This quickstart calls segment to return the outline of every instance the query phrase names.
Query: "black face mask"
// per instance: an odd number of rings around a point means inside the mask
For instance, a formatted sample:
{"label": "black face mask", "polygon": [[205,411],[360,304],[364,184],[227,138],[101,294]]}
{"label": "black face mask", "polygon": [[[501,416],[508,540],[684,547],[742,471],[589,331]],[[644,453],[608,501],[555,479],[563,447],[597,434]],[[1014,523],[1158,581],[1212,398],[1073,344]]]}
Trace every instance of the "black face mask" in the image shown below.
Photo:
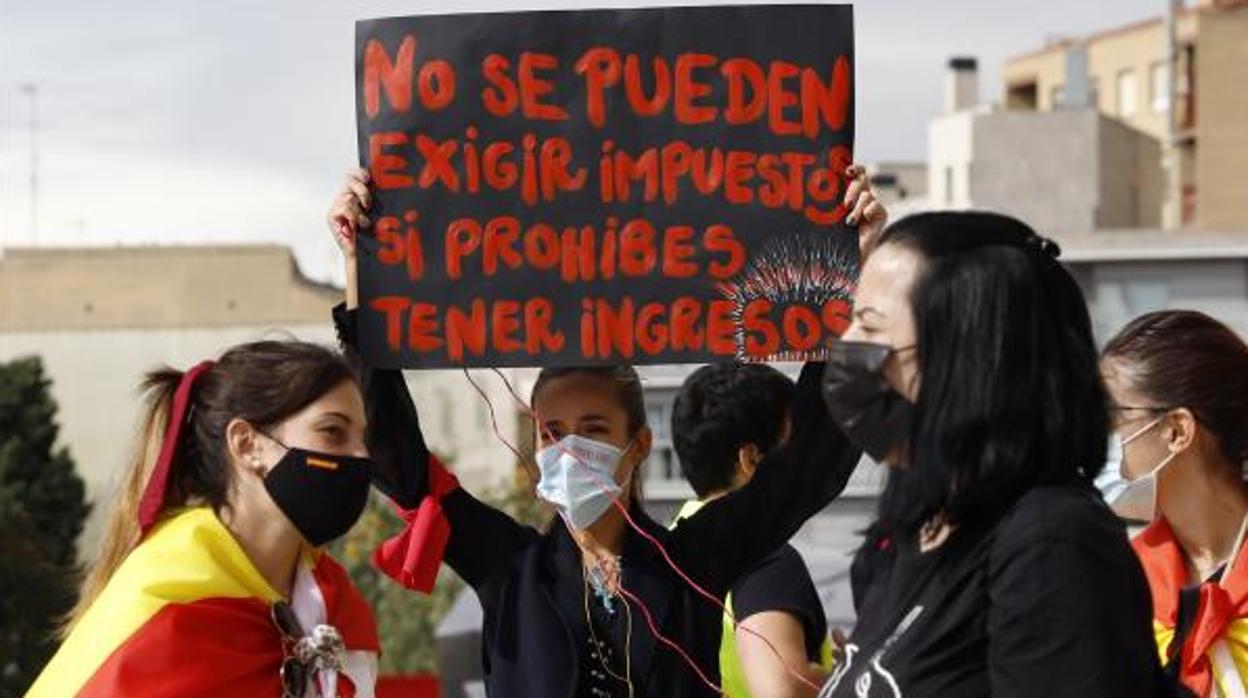
{"label": "black face mask", "polygon": [[890,386],[882,372],[885,361],[892,353],[912,348],[895,349],[884,344],[838,340],[829,347],[823,382],[823,394],[831,416],[850,440],[879,463],[894,449],[908,438],[914,406]]}
{"label": "black face mask", "polygon": [[268,437],[288,450],[286,454],[264,477],[264,487],[278,507],[311,545],[319,547],[345,534],[358,519],[367,503],[373,467],[372,459],[321,453],[287,446],[278,439]]}

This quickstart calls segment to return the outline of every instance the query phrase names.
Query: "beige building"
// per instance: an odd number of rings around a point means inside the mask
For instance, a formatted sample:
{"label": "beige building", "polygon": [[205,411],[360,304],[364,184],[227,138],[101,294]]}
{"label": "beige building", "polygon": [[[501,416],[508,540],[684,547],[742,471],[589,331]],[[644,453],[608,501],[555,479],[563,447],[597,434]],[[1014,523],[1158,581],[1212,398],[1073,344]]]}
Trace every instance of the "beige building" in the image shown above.
{"label": "beige building", "polygon": [[924,207],[942,209],[990,209],[1019,217],[1046,234],[1074,233],[1103,228],[1159,227],[1164,183],[1157,140],[1089,108],[1048,113],[1003,111],[987,108],[961,110],[932,120],[928,128],[928,195]]}
{"label": "beige building", "polygon": [[327,342],[334,340],[328,310],[341,292],[306,281],[298,271],[290,251],[279,247],[142,247],[73,249],[67,248],[7,249],[0,261],[0,362],[27,355],[40,355],[51,379],[53,395],[59,405],[60,441],[70,449],[95,507],[84,535],[82,553],[89,556],[132,446],[140,408],[136,387],[143,372],[164,364],[184,368],[240,342],[276,336]]}
{"label": "beige building", "polygon": [[[99,529],[127,460],[141,407],[135,387],[144,372],[165,363],[182,369],[238,343],[265,338],[295,338],[329,344],[335,343],[329,308],[341,300],[342,290],[309,281],[299,270],[289,249],[276,246],[143,247],[7,249],[0,258],[0,362],[27,355],[40,355],[53,382],[53,394],[60,408],[61,443],[69,447],[96,507],[84,535],[82,553],[91,556]],[[448,458],[467,485],[478,488],[506,480],[514,473],[515,457],[494,435],[486,405],[459,371],[407,372],[429,445]],[[513,444],[521,433],[522,415],[496,375],[473,372],[497,410],[500,434]],[[521,371],[505,373],[526,396],[530,384]]]}
{"label": "beige building", "polygon": [[1181,176],[1166,201],[1167,223],[1209,230],[1248,228],[1248,118],[1248,90],[1243,89],[1244,67],[1248,65],[1248,3],[1244,0],[1200,0],[1193,6],[1178,10],[1175,15],[1175,97],[1173,146],[1170,129],[1171,103],[1168,23],[1160,16],[1079,38],[1063,39],[1006,61],[1003,72],[1005,109],[1049,111],[1089,106],[1159,140],[1167,163],[1176,156]]}

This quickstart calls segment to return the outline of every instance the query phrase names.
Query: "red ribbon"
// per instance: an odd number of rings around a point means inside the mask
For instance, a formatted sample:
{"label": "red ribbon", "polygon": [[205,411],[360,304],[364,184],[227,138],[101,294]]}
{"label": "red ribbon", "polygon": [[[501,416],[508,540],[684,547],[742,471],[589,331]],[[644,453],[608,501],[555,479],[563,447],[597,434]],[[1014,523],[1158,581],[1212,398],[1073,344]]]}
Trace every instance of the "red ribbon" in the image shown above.
{"label": "red ribbon", "polygon": [[405,510],[396,505],[396,510],[408,524],[399,535],[385,541],[374,553],[373,562],[381,571],[407,588],[426,593],[432,592],[451,530],[441,505],[441,498],[460,487],[458,480],[431,454],[428,458],[429,492],[415,509]]}
{"label": "red ribbon", "polygon": [[161,452],[140,501],[138,513],[138,518],[141,535],[146,533],[155,524],[163,510],[170,477],[184,428],[188,421],[188,412],[192,390],[197,380],[216,364],[212,361],[203,361],[184,373],[176,390],[162,442]]}
{"label": "red ribbon", "polygon": [[[1248,616],[1248,551],[1248,547],[1242,549],[1225,574],[1221,583],[1209,581],[1200,584],[1197,614],[1181,652],[1180,676],[1182,683],[1199,696],[1210,696],[1213,680],[1212,668],[1208,653],[1214,644],[1223,637],[1230,624],[1236,619]],[[1155,618],[1169,628],[1174,628],[1177,623],[1179,592],[1189,581],[1181,550],[1168,523],[1163,518],[1151,525],[1132,542],[1144,566],[1152,594]]]}

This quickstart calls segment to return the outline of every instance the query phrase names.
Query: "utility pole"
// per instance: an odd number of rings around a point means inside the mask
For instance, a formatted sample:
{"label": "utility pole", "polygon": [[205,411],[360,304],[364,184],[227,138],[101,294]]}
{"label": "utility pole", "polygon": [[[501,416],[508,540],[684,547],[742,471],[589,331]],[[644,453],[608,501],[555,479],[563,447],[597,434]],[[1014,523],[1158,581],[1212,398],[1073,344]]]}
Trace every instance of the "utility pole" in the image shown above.
{"label": "utility pole", "polygon": [[1184,225],[1183,212],[1182,161],[1179,138],[1180,122],[1178,99],[1179,57],[1178,16],[1184,9],[1184,0],[1166,0],[1165,25],[1165,42],[1167,86],[1167,133],[1164,158],[1166,181],[1166,194],[1163,209],[1163,226],[1176,231]]}
{"label": "utility pole", "polygon": [[32,246],[38,246],[38,160],[37,137],[38,124],[37,117],[37,86],[32,83],[22,84],[20,89],[29,99],[30,179],[30,234]]}

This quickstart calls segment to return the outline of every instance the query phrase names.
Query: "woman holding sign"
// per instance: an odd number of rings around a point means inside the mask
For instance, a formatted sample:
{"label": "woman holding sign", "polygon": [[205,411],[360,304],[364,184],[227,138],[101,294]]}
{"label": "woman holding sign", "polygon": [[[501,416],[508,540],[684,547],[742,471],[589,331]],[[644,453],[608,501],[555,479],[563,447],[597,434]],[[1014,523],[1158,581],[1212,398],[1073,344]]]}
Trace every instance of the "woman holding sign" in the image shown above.
{"label": "woman holding sign", "polygon": [[101,697],[264,696],[290,698],[373,696],[379,642],[371,610],[345,571],[319,548],[347,532],[359,517],[368,499],[372,469],[365,446],[364,409],[359,386],[343,356],[315,344],[267,341],[235,346],[216,361],[205,361],[184,372],[167,368],[149,373],[143,384],[149,398],[142,436],[100,549],[69,622],[65,641],[27,694],[30,698]]}
{"label": "woman holding sign", "polygon": [[[631,367],[543,369],[531,397],[537,435],[538,494],[556,508],[559,517],[544,533],[524,526],[482,503],[462,488],[425,447],[415,409],[400,372],[363,366],[362,377],[370,424],[370,449],[378,459],[378,483],[406,512],[410,527],[378,552],[378,562],[389,574],[411,588],[428,591],[443,558],[475,590],[483,606],[487,690],[493,696],[659,696],[677,698],[719,694],[718,657],[723,608],[719,601],[737,577],[787,540],[808,519],[842,491],[861,454],[830,421],[818,388],[823,365],[810,363],[803,370],[792,409],[792,435],[787,445],[774,451],[747,486],[706,506],[698,515],[669,531],[648,518],[638,500],[639,465],[648,457],[652,436],[647,426],[640,382]],[[330,225],[347,261],[348,303],[334,312],[341,339],[348,348],[355,347],[355,233],[367,220],[370,197],[366,173],[357,170],[331,212]],[[886,215],[867,188],[860,188],[852,214],[878,226]]]}
{"label": "woman holding sign", "polygon": [[891,466],[876,519],[854,561],[850,575],[858,621],[823,695],[832,698],[987,698],[1140,698],[1156,695],[1160,673],[1149,630],[1149,590],[1121,525],[1100,499],[1091,481],[1104,466],[1109,423],[1088,313],[1079,286],[1057,259],[1058,247],[1012,217],[980,212],[918,214],[890,226],[864,262],[850,331],[831,350],[823,389],[834,421],[872,457]]}

